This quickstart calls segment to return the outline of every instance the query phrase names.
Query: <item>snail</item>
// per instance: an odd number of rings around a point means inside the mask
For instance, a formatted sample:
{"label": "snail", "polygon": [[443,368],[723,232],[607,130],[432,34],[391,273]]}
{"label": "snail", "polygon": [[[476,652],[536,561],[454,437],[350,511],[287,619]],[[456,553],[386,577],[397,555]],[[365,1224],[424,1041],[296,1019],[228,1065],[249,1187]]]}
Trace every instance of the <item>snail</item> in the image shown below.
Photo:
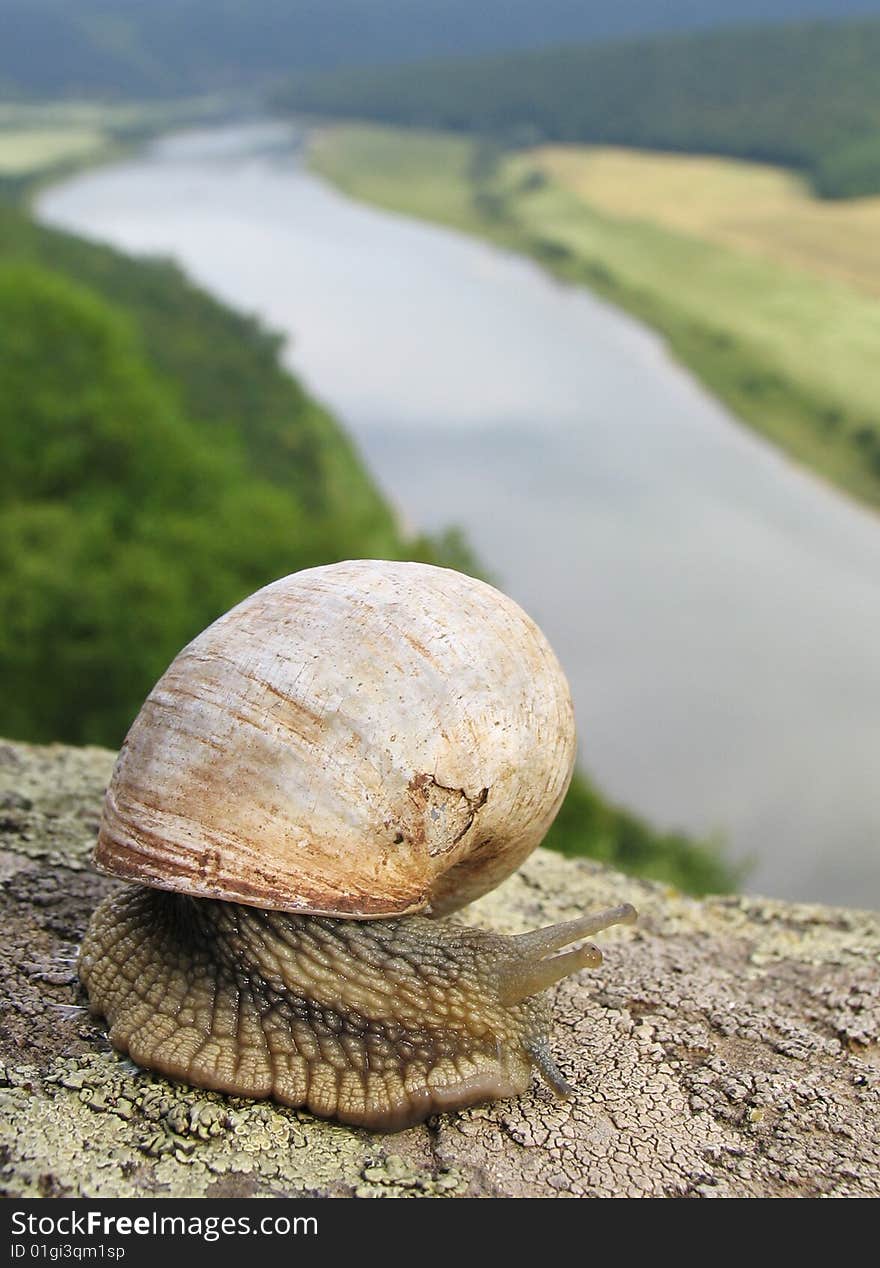
{"label": "snail", "polygon": [[567,790],[576,756],[573,711],[566,679],[545,637],[518,605],[488,584],[447,569],[414,563],[359,560],[305,570],[267,585],[222,616],[179,653],[151,692],[125,739],[108,787],[94,858],[99,871],[133,882],[98,905],[81,947],[78,970],[94,1014],[107,1019],[111,1044],[139,1065],[193,1085],[281,1103],[372,1130],[397,1131],[438,1112],[524,1092],[536,1067],[560,1096],[572,1092],[549,1055],[547,987],[602,957],[593,945],[553,954],[611,924],[635,919],[629,905],[513,937],[438,919],[498,885],[543,838]]}

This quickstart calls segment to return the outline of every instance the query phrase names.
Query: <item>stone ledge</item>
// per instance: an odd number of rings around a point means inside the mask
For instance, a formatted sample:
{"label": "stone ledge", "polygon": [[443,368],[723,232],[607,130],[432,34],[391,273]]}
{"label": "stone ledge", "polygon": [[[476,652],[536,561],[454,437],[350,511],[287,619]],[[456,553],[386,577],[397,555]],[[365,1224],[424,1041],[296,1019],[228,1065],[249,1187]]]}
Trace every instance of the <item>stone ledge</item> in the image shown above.
{"label": "stone ledge", "polygon": [[380,1136],[316,1120],[306,1113],[190,1089],[144,1072],[110,1051],[101,1025],[89,1018],[73,962],[90,911],[114,883],[91,872],[88,860],[114,755],[102,749],[0,743],[0,873],[4,911],[0,934],[5,968],[0,1046],[0,1192],[8,1196],[549,1196],[880,1196],[880,919],[877,914],[738,897],[702,901],[539,850],[520,873],[470,909],[469,922],[512,932],[573,917],[578,911],[632,901],[641,912],[639,927],[601,935],[606,963],[556,988],[553,1054],[578,1095],[561,1103],[539,1081],[521,1098],[431,1120],[396,1136]]}

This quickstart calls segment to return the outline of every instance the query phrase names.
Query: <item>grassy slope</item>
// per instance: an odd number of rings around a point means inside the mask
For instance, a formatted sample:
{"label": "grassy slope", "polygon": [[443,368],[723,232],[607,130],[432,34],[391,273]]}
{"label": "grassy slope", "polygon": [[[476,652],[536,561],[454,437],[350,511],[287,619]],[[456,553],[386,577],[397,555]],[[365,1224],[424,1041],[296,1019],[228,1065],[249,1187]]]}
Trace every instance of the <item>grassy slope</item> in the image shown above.
{"label": "grassy slope", "polygon": [[146,692],[177,650],[215,617],[257,587],[299,568],[364,554],[397,558],[412,551],[341,429],[279,365],[279,341],[254,322],[213,301],[168,264],[134,261],[107,249],[39,227],[18,212],[0,206],[0,604],[6,614],[0,634],[0,731],[26,739],[118,744]]}
{"label": "grassy slope", "polygon": [[562,277],[588,285],[661,331],[677,356],[742,418],[802,463],[868,504],[880,507],[880,303],[836,279],[646,219],[635,219],[598,210],[555,176],[543,151],[498,158],[482,143],[451,135],[350,125],[318,132],[311,151],[314,167],[352,196],[482,235],[511,248],[528,251]]}
{"label": "grassy slope", "polygon": [[147,363],[176,397],[191,425],[209,436],[233,437],[243,446],[256,474],[293,491],[310,511],[355,526],[365,548],[388,551],[402,546],[390,512],[368,477],[347,434],[280,364],[280,339],[247,316],[230,309],[188,281],[175,266],[162,261],[135,261],[119,252],[61,232],[44,229],[16,211],[0,209],[0,261],[31,261],[84,285],[118,307],[134,325]]}

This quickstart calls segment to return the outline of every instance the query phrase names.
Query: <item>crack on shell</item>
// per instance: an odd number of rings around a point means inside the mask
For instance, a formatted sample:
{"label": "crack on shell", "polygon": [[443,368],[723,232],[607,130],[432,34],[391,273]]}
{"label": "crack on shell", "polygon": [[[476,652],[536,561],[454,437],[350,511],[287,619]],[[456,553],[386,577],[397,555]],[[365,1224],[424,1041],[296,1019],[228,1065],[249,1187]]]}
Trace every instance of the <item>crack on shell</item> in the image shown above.
{"label": "crack on shell", "polygon": [[[483,788],[477,795],[470,795],[462,788],[441,783],[433,774],[423,772],[413,776],[408,785],[410,796],[422,813],[412,837],[415,842],[426,846],[431,857],[447,853],[455,847],[472,829],[478,813],[488,800],[489,788]],[[464,820],[451,835],[432,840],[426,825],[426,817],[436,823],[448,815],[460,818],[464,812]]]}

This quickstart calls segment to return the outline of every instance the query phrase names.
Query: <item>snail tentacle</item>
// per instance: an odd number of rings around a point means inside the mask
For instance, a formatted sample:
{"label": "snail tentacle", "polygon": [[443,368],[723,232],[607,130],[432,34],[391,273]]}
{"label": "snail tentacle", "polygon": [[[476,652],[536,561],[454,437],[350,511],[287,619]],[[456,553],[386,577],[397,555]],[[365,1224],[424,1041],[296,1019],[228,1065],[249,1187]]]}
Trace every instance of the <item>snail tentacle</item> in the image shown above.
{"label": "snail tentacle", "polygon": [[530,998],[583,968],[596,968],[602,963],[602,953],[594,944],[587,943],[572,951],[554,957],[549,954],[587,936],[620,923],[632,923],[636,918],[636,909],[628,904],[513,937],[509,941],[512,953],[501,974],[500,995],[506,1005]]}
{"label": "snail tentacle", "polygon": [[586,914],[571,921],[561,923],[513,936],[512,941],[527,955],[541,957],[617,924],[633,924],[637,917],[636,908],[627,903],[596,913]]}

